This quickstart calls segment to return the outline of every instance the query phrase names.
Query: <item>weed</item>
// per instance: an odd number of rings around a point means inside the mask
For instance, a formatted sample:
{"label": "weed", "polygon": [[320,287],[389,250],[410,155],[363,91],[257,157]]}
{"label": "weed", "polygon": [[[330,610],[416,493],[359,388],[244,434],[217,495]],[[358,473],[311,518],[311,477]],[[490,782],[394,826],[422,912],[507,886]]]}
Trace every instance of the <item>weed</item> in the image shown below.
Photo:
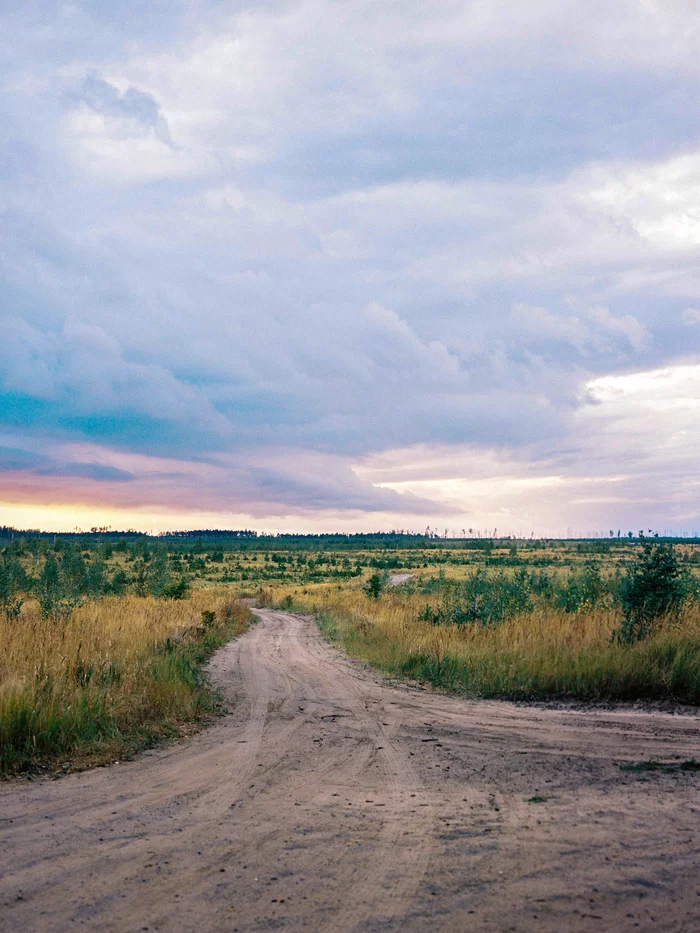
{"label": "weed", "polygon": [[642,774],[652,772],[674,773],[681,772],[693,772],[700,771],[700,761],[693,759],[689,759],[681,762],[663,762],[656,760],[647,760],[635,763],[620,764],[620,770],[630,773]]}

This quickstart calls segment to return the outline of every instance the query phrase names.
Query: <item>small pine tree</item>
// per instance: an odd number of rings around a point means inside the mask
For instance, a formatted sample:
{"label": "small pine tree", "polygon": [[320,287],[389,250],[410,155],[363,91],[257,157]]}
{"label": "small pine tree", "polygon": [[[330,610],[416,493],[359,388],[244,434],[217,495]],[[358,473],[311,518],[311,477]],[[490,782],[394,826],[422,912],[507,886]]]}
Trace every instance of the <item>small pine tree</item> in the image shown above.
{"label": "small pine tree", "polygon": [[13,622],[19,617],[23,603],[23,599],[19,595],[21,588],[26,585],[26,575],[18,559],[5,553],[0,564],[0,609],[5,615],[8,621]]}
{"label": "small pine tree", "polygon": [[687,586],[672,544],[659,541],[657,536],[650,538],[641,535],[642,549],[622,582],[621,599],[624,619],[615,634],[617,640],[626,643],[634,643],[646,637],[652,630],[657,621],[666,616],[676,614],[680,609],[687,594]]}
{"label": "small pine tree", "polygon": [[61,589],[59,564],[53,551],[48,551],[38,583],[38,598],[41,612],[44,617],[50,616],[60,597]]}
{"label": "small pine tree", "polygon": [[386,570],[381,572],[376,572],[371,575],[363,587],[365,593],[369,598],[378,599],[388,584],[389,580],[389,575]]}
{"label": "small pine tree", "polygon": [[82,557],[80,563],[69,560],[66,566],[58,561],[54,553],[50,550],[47,555],[41,575],[38,582],[38,598],[41,612],[44,617],[65,623],[69,620],[74,609],[80,605],[83,600],[79,587],[78,581],[82,564]]}

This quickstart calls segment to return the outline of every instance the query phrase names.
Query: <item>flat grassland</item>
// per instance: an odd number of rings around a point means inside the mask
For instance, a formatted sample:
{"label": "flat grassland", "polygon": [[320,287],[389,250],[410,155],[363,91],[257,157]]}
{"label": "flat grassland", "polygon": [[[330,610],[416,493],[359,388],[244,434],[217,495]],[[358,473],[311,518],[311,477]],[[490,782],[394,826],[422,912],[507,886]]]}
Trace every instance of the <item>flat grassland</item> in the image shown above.
{"label": "flat grassland", "polygon": [[584,541],[441,540],[408,535],[220,538],[214,536],[153,539],[142,536],[71,536],[51,540],[45,536],[12,539],[0,552],[0,774],[43,766],[72,768],[128,755],[209,716],[216,702],[200,667],[213,650],[245,629],[249,611],[237,601],[241,597],[313,614],[325,635],[355,657],[397,676],[468,696],[525,700],[634,701],[700,705],[700,542],[676,541],[673,553],[683,588],[683,600],[647,627],[640,638],[622,638],[625,583],[639,561],[644,541],[620,539]]}

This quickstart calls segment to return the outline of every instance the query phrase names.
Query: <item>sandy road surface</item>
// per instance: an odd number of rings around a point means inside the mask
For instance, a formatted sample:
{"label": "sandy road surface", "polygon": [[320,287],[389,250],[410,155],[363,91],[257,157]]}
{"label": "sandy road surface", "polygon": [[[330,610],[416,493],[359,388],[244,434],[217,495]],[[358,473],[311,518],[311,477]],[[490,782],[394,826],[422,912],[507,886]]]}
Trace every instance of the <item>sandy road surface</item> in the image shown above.
{"label": "sandy road surface", "polygon": [[700,755],[698,718],[657,713],[581,713],[471,702],[388,685],[324,644],[312,623],[292,614],[260,609],[258,625],[215,657],[211,673],[230,698],[231,714],[185,744],[149,753],[132,762],[53,780],[13,782],[0,787],[0,930],[13,932],[74,930],[127,931],[443,931],[686,931],[700,931],[700,775],[691,773],[652,774],[647,781],[619,771],[619,761]]}

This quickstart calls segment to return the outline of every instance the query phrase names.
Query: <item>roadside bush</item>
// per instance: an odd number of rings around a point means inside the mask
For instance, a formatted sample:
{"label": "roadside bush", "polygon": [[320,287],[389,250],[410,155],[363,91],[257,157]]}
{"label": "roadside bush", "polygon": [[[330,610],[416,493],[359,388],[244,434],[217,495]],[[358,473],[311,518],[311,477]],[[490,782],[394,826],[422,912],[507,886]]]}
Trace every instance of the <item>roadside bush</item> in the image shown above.
{"label": "roadside bush", "polygon": [[389,572],[385,569],[380,572],[376,572],[371,575],[363,586],[363,590],[368,597],[374,599],[378,599],[389,583]]}
{"label": "roadside bush", "polygon": [[266,590],[262,587],[260,587],[255,594],[256,604],[257,606],[262,608],[271,607],[274,602],[274,593],[270,590]]}
{"label": "roadside bush", "polygon": [[428,605],[421,616],[423,620],[439,625],[466,625],[476,623],[483,625],[496,624],[514,616],[532,611],[533,607],[529,582],[524,571],[519,571],[513,575],[499,574],[490,576],[479,569],[460,584],[447,584],[440,604],[435,608]]}
{"label": "roadside bush", "polygon": [[581,569],[576,569],[570,573],[563,587],[557,594],[556,602],[558,607],[569,613],[592,610],[596,608],[608,591],[605,581],[601,575],[599,567],[595,564],[588,564]]}
{"label": "roadside bush", "polygon": [[634,643],[647,637],[660,618],[677,615],[689,592],[689,581],[683,574],[672,544],[642,536],[642,550],[630,568],[621,586],[621,599],[623,619],[613,637],[624,643]]}

